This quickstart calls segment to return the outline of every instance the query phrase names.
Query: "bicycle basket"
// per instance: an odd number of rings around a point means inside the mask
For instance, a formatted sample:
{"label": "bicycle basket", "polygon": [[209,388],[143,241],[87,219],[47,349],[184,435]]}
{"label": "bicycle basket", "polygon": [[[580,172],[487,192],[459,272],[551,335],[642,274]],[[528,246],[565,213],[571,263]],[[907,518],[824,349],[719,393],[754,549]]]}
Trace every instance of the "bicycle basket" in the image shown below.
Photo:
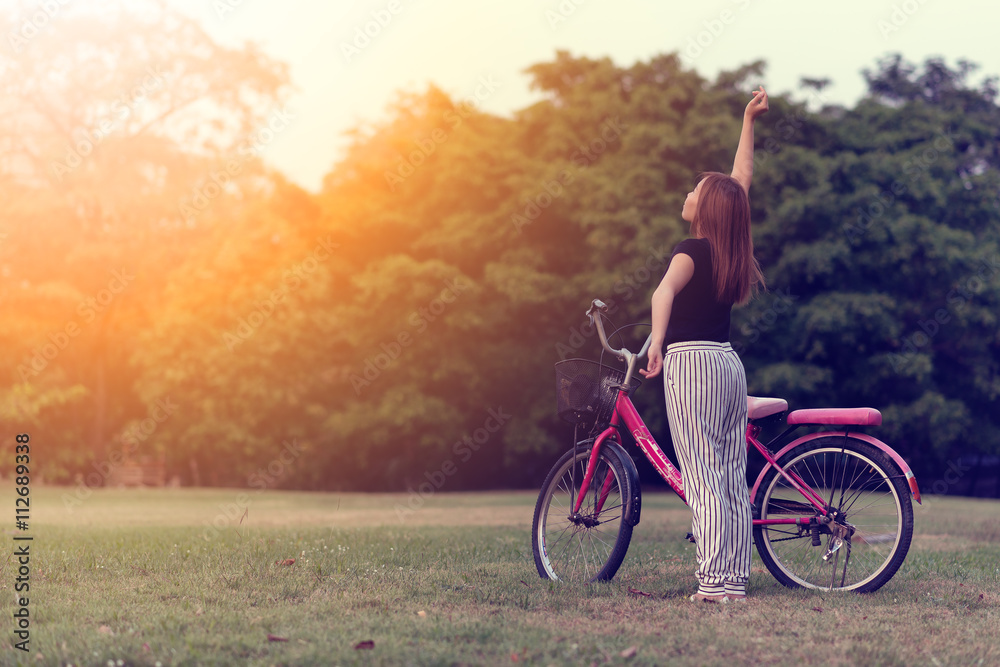
{"label": "bicycle basket", "polygon": [[[585,424],[606,423],[610,420],[617,394],[617,386],[624,382],[625,372],[588,360],[580,359],[570,359],[555,363],[557,388],[557,412],[560,418],[573,424]],[[634,377],[630,382],[630,392],[642,383]]]}

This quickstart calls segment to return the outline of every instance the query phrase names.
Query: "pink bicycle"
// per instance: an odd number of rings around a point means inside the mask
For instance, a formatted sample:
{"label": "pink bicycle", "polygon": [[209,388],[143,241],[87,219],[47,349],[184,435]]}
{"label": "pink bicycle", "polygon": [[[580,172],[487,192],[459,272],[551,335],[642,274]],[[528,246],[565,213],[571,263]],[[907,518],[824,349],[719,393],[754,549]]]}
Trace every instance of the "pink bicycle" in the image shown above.
{"label": "pink bicycle", "polygon": [[[767,460],[751,489],[754,543],[763,563],[777,580],[788,587],[874,592],[892,578],[905,559],[914,530],[911,497],[921,502],[916,479],[905,461],[885,443],[855,428],[882,424],[880,412],[871,408],[834,408],[794,410],[784,418],[788,428],[765,445],[757,439],[765,420],[780,420],[789,407],[784,399],[748,397],[747,446],[755,449]],[[608,308],[596,299],[587,313],[595,325],[604,349],[627,365],[625,373],[588,360],[572,359],[557,363],[557,400],[560,416],[591,433],[557,461],[544,482],[535,507],[532,536],[535,563],[541,578],[574,582],[610,580],[622,564],[641,511],[641,491],[635,463],[622,446],[621,429],[625,427],[647,459],[681,498],[685,499],[682,476],[659,448],[628,396],[640,384],[632,375],[651,343],[648,337],[639,354],[609,346],[601,316]],[[771,450],[802,425],[834,425],[843,429],[809,433]]]}

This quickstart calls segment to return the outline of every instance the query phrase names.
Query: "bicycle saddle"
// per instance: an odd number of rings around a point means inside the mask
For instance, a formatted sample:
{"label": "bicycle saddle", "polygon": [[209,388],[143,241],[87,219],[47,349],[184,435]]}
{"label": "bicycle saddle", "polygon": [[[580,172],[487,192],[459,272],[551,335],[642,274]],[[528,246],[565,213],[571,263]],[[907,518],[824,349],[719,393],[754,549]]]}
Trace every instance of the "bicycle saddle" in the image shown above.
{"label": "bicycle saddle", "polygon": [[788,410],[787,400],[776,398],[765,398],[748,396],[748,419],[752,420],[756,419],[760,419]]}

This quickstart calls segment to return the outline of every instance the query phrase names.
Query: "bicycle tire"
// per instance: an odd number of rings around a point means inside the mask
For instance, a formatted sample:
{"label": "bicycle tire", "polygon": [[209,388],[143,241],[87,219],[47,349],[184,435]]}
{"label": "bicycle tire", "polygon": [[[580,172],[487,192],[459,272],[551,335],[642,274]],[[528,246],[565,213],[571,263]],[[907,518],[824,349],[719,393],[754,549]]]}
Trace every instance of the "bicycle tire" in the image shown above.
{"label": "bicycle tire", "polygon": [[[794,472],[836,510],[834,525],[853,528],[838,550],[825,562],[822,557],[834,546],[835,536],[828,525],[816,527],[820,546],[814,546],[811,530],[789,525],[754,526],[754,540],[759,554],[766,567],[779,582],[791,588],[802,587],[825,590],[847,590],[863,593],[876,591],[893,577],[905,559],[911,542],[913,529],[913,508],[903,472],[886,454],[868,443],[850,437],[832,436],[805,442],[783,455],[778,463],[788,473]],[[755,516],[763,519],[794,516],[820,516],[813,506],[781,476],[776,468],[771,467],[761,481],[754,503]]]}
{"label": "bicycle tire", "polygon": [[[639,481],[630,479],[631,472],[618,456],[627,456],[616,443],[608,442],[602,446],[593,478],[579,513],[575,518],[570,514],[572,499],[576,498],[590,458],[592,441],[586,441],[561,457],[549,472],[541,488],[534,512],[532,530],[532,547],[537,570],[541,578],[576,583],[611,580],[617,572],[623,561],[631,539],[633,524],[629,519],[636,510],[637,494],[632,493]],[[612,478],[609,494],[599,516],[594,518],[594,509],[605,479],[611,474]],[[597,520],[597,525],[587,525]]]}

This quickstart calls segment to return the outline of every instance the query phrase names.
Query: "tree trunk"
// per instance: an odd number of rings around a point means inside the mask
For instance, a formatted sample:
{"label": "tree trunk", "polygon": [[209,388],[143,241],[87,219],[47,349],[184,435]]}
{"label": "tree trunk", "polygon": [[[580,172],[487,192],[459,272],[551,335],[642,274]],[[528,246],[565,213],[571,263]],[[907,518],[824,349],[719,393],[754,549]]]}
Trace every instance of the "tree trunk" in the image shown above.
{"label": "tree trunk", "polygon": [[91,450],[99,461],[107,458],[109,453],[105,436],[105,427],[107,403],[106,390],[105,364],[102,346],[98,345],[98,352],[95,356],[94,403],[94,415],[92,431],[92,443]]}

